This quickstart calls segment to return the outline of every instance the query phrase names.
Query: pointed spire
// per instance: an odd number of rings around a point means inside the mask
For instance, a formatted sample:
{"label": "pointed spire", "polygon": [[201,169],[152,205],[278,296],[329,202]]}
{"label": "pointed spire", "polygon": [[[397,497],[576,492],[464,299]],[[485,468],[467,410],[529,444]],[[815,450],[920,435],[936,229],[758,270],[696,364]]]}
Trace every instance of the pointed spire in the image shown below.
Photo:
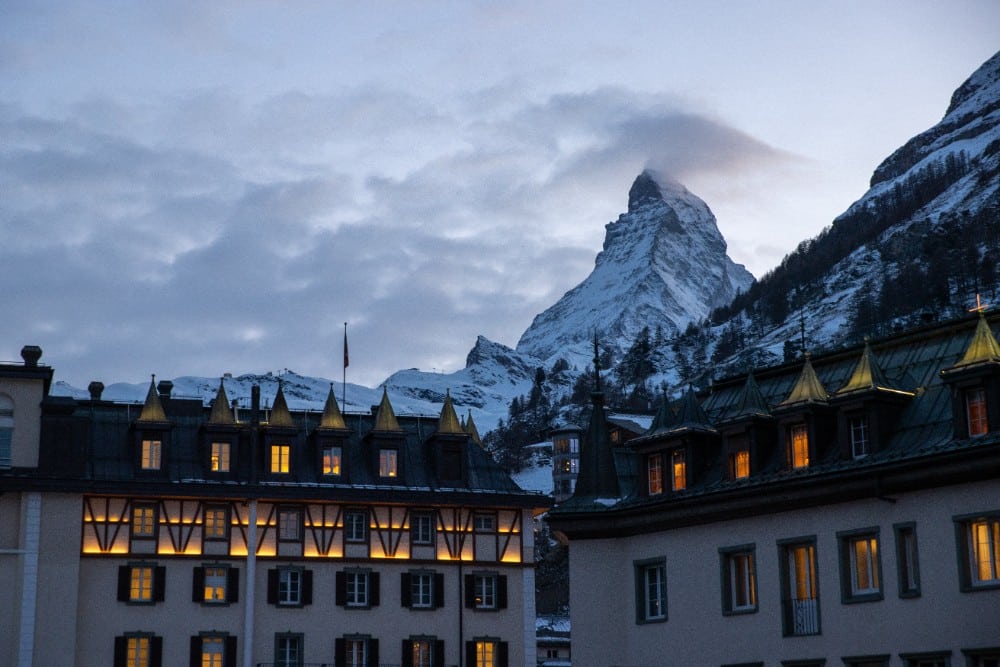
{"label": "pointed spire", "polygon": [[282,383],[279,381],[278,387],[271,413],[268,425],[274,427],[295,427],[283,392]]}
{"label": "pointed spire", "polygon": [[168,421],[162,404],[155,386],[155,375],[153,375],[151,381],[144,405],[138,418],[138,422],[166,422]]}
{"label": "pointed spire", "polygon": [[375,424],[373,428],[374,431],[403,431],[400,427],[388,397],[386,388],[383,384],[383,394],[376,415]]}
{"label": "pointed spire", "polygon": [[464,423],[463,429],[477,445],[482,446],[483,443],[475,423],[470,409],[469,409],[467,418]]}
{"label": "pointed spire", "polygon": [[446,398],[440,414],[439,422],[437,432],[440,434],[464,434],[465,432],[460,424],[450,396],[450,390],[446,390]]}
{"label": "pointed spire", "polygon": [[789,396],[778,405],[782,407],[801,403],[816,402],[825,403],[830,397],[818,377],[811,363],[811,355],[807,352],[805,356],[805,362],[799,377]]}
{"label": "pointed spire", "polygon": [[979,318],[976,329],[968,347],[960,360],[953,368],[959,368],[982,363],[1000,363],[1000,347],[985,318],[983,310],[979,310]]}
{"label": "pointed spire", "polygon": [[320,421],[319,428],[330,429],[347,429],[347,427],[334,394],[333,383],[331,383],[328,395]]}
{"label": "pointed spire", "polygon": [[675,424],[671,430],[687,429],[704,430],[714,430],[714,428],[700,404],[693,387],[689,385],[688,390],[682,398]]}
{"label": "pointed spire", "polygon": [[224,386],[224,381],[220,377],[220,383],[207,423],[225,425],[234,424],[235,420]]}
{"label": "pointed spire", "polygon": [[595,328],[593,344],[594,352],[594,373],[595,377],[594,392],[602,392],[600,369],[600,359],[598,337]]}
{"label": "pointed spire", "polygon": [[580,455],[580,471],[573,497],[616,499],[621,496],[617,472],[611,447],[610,437],[604,409],[603,393],[596,391],[591,394],[593,407],[587,437],[582,445]]}
{"label": "pointed spire", "polygon": [[835,395],[839,396],[859,392],[875,391],[888,392],[910,396],[914,396],[913,392],[903,390],[891,385],[885,377],[870,346],[869,340],[866,336],[864,349],[860,358],[847,382]]}
{"label": "pointed spire", "polygon": [[736,411],[732,418],[739,418],[757,416],[770,416],[770,409],[759,387],[751,370],[748,374],[747,379],[740,393]]}
{"label": "pointed spire", "polygon": [[675,422],[675,416],[671,407],[669,398],[664,386],[657,410],[647,435],[654,435],[664,433],[670,430]]}

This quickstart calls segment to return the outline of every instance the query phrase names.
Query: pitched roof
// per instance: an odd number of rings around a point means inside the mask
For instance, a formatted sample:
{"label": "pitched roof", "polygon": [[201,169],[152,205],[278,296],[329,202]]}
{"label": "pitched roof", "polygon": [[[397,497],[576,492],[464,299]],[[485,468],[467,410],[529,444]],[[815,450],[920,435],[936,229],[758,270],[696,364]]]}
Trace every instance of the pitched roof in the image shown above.
{"label": "pitched roof", "polygon": [[788,396],[776,407],[785,407],[805,403],[826,403],[830,396],[816,374],[811,362],[811,355],[806,353],[805,362],[796,383]]}
{"label": "pitched roof", "polygon": [[766,417],[771,416],[770,409],[766,400],[763,395],[752,371],[750,371],[747,376],[746,382],[740,392],[736,410],[729,418],[732,420],[757,416]]}
{"label": "pitched roof", "polygon": [[137,420],[139,422],[168,422],[161,400],[155,386],[155,376],[153,376],[143,407]]}
{"label": "pitched roof", "polygon": [[580,470],[572,499],[578,501],[585,500],[619,498],[621,495],[618,476],[613,456],[603,402],[603,393],[595,391],[591,395],[593,405],[587,437],[581,446],[580,459]]}
{"label": "pitched roof", "polygon": [[960,360],[952,367],[946,370],[950,371],[968,367],[974,365],[988,363],[1000,363],[1000,346],[993,334],[982,310],[980,310],[977,326],[969,345]]}
{"label": "pitched roof", "polygon": [[346,430],[347,427],[336,400],[333,388],[333,384],[331,383],[319,426],[318,428],[329,429],[339,429]]}
{"label": "pitched roof", "polygon": [[294,423],[291,416],[283,391],[280,381],[268,423],[272,427],[294,427]]}
{"label": "pitched roof", "polygon": [[383,393],[380,404],[377,410],[375,424],[372,431],[402,431],[389,400],[385,386],[383,386]]}
{"label": "pitched roof", "polygon": [[464,423],[463,430],[468,434],[469,434],[473,442],[480,446],[484,445],[472,416],[471,409],[469,409],[467,418]]}
{"label": "pitched roof", "polygon": [[220,384],[216,396],[212,405],[212,409],[209,417],[206,423],[220,425],[230,425],[235,423],[234,416],[229,404],[229,400],[226,393],[223,380],[220,378]]}
{"label": "pitched roof", "polygon": [[845,385],[835,393],[836,397],[854,393],[875,391],[897,393],[903,395],[912,396],[913,392],[903,390],[892,385],[885,377],[866,338],[864,349],[860,358]]}
{"label": "pitched roof", "polygon": [[445,400],[440,414],[437,432],[441,434],[464,434],[466,433],[460,424],[451,399],[450,390],[446,392]]}

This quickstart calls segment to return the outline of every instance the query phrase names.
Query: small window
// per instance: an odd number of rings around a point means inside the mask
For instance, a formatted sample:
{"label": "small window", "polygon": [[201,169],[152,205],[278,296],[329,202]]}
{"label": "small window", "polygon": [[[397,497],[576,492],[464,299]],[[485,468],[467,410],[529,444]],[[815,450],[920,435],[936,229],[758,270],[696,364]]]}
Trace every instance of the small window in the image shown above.
{"label": "small window", "polygon": [[230,443],[226,442],[212,442],[210,450],[210,471],[217,473],[225,473],[230,471]]}
{"label": "small window", "polygon": [[757,599],[754,544],[720,549],[722,573],[723,615],[746,613],[756,611],[757,607]]}
{"label": "small window", "polygon": [[507,578],[494,572],[479,572],[465,576],[465,607],[480,611],[492,611],[507,608]]}
{"label": "small window", "polygon": [[345,667],[370,667],[379,664],[378,651],[378,640],[367,635],[347,635],[335,640],[335,657],[334,664]]}
{"label": "small window", "polygon": [[1000,514],[989,514],[956,519],[958,547],[960,558],[962,586],[963,591],[1000,588]]}
{"label": "small window", "polygon": [[131,524],[131,538],[134,540],[148,540],[156,538],[157,518],[157,506],[154,504],[142,503],[137,503],[132,505]]}
{"label": "small window", "polygon": [[225,667],[229,665],[235,665],[236,638],[224,634],[206,633],[191,638],[192,652],[192,660],[191,664],[195,667]]}
{"label": "small window", "polygon": [[750,452],[746,449],[742,449],[729,454],[729,472],[731,480],[743,479],[749,477],[750,473]]}
{"label": "small window", "polygon": [[429,512],[412,513],[410,521],[411,542],[415,545],[430,545],[434,544],[435,527],[434,524],[434,515]]}
{"label": "small window", "polygon": [[409,581],[410,607],[427,609],[434,608],[435,604],[434,596],[435,578],[433,572],[421,572],[409,572]]}
{"label": "small window", "polygon": [[161,466],[162,444],[161,440],[143,439],[141,445],[140,466],[142,470],[160,470]]}
{"label": "small window", "polygon": [[337,605],[349,608],[368,608],[377,606],[379,602],[379,574],[366,569],[347,569],[336,573],[335,592],[335,601]]}
{"label": "small window", "polygon": [[228,510],[227,506],[211,505],[205,507],[203,525],[204,539],[212,541],[224,541],[228,539],[229,535],[229,527]]}
{"label": "small window", "polygon": [[647,455],[647,468],[648,490],[648,495],[658,495],[663,493],[663,477],[662,454],[658,453]]}
{"label": "small window", "polygon": [[238,570],[227,565],[213,564],[195,568],[193,576],[193,601],[205,604],[230,604],[238,601]]}
{"label": "small window", "polygon": [[398,477],[398,454],[396,449],[380,449],[379,454],[379,476],[383,478],[394,478]]}
{"label": "small window", "polygon": [[130,578],[129,601],[135,603],[146,603],[153,602],[153,597],[154,577],[155,567],[146,565],[137,565],[130,568]]}
{"label": "small window", "polygon": [[482,637],[466,642],[466,655],[465,664],[469,667],[508,667],[508,644],[496,638]]}
{"label": "small window", "polygon": [[283,607],[301,607],[312,603],[312,572],[299,567],[286,566],[268,570],[268,603]]}
{"label": "small window", "polygon": [[687,471],[685,450],[681,449],[675,449],[672,453],[672,491],[680,491],[686,489],[687,485]]}
{"label": "small window", "polygon": [[367,541],[367,523],[368,525],[367,513],[363,511],[346,511],[344,521],[345,541],[355,543],[363,543]]}
{"label": "small window", "polygon": [[284,542],[297,542],[302,540],[302,517],[301,510],[297,508],[280,508],[278,511],[278,540]]}
{"label": "small window", "polygon": [[982,387],[968,390],[965,394],[965,403],[968,428],[968,435],[971,437],[976,437],[984,435],[989,431],[987,414],[986,393]]}
{"label": "small window", "polygon": [[342,449],[338,446],[329,446],[322,449],[322,475],[338,476],[341,475],[342,465]]}
{"label": "small window", "polygon": [[474,527],[476,532],[485,533],[491,533],[496,531],[496,517],[492,514],[478,513],[474,515]]}
{"label": "small window", "polygon": [[899,597],[916,597],[920,595],[919,565],[915,523],[894,525],[896,544],[897,568],[899,591]]}
{"label": "small window", "polygon": [[285,474],[290,473],[291,467],[290,457],[291,453],[291,446],[287,444],[275,444],[270,446],[270,472],[273,474]]}
{"label": "small window", "polygon": [[660,559],[646,561],[635,562],[636,591],[636,622],[640,624],[667,621],[667,601],[665,559]]}
{"label": "small window", "polygon": [[154,563],[138,562],[119,567],[117,600],[133,604],[153,604],[164,600],[165,578],[165,568]]}
{"label": "small window", "polygon": [[805,424],[798,424],[790,427],[791,455],[791,468],[796,469],[808,468],[810,462],[808,430]]}
{"label": "small window", "polygon": [[853,416],[848,419],[848,426],[851,445],[851,450],[852,458],[857,459],[866,457],[870,452],[870,444],[868,420],[865,416]]}
{"label": "small window", "polygon": [[404,665],[415,667],[431,667],[444,664],[443,647],[443,641],[438,641],[436,637],[420,636],[412,636],[403,642]]}
{"label": "small window", "polygon": [[785,636],[820,635],[819,598],[819,590],[817,576],[817,560],[815,539],[804,541],[793,540],[779,542],[781,561],[781,570],[783,631]]}
{"label": "small window", "polygon": [[303,667],[304,653],[304,638],[302,634],[286,633],[280,633],[275,635],[275,667]]}
{"label": "small window", "polygon": [[149,633],[129,633],[115,638],[113,666],[118,667],[151,667],[162,664],[162,638]]}
{"label": "small window", "polygon": [[842,599],[845,603],[873,601],[883,599],[879,550],[879,538],[877,529],[866,529],[861,531],[847,531],[837,533],[840,549],[840,560],[842,591]]}

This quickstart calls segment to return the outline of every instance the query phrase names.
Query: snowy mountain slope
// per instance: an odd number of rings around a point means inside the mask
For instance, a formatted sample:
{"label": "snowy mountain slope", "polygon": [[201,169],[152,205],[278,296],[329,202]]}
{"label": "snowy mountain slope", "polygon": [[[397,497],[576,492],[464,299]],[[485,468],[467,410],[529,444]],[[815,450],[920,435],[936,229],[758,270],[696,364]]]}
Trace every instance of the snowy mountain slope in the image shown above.
{"label": "snowy mountain slope", "polygon": [[583,368],[591,357],[590,342],[596,326],[600,337],[619,351],[626,350],[643,327],[661,328],[668,336],[683,330],[689,323],[706,317],[713,308],[728,303],[738,292],[746,290],[754,280],[750,273],[727,257],[725,242],[707,205],[679,184],[645,171],[637,177],[629,192],[628,212],[606,226],[606,237],[591,274],[548,309],[537,316],[518,342],[516,351],[550,362],[561,356]]}

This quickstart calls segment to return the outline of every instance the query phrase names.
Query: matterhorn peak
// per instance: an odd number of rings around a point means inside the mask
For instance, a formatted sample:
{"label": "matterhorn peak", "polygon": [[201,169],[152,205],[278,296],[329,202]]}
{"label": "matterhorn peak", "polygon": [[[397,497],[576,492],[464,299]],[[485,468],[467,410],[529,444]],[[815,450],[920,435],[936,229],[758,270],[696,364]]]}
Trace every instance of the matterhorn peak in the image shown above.
{"label": "matterhorn peak", "polygon": [[672,198],[678,196],[690,195],[686,188],[679,183],[657,172],[647,168],[637,176],[629,191],[628,212],[632,213],[645,206],[664,203],[668,197]]}

